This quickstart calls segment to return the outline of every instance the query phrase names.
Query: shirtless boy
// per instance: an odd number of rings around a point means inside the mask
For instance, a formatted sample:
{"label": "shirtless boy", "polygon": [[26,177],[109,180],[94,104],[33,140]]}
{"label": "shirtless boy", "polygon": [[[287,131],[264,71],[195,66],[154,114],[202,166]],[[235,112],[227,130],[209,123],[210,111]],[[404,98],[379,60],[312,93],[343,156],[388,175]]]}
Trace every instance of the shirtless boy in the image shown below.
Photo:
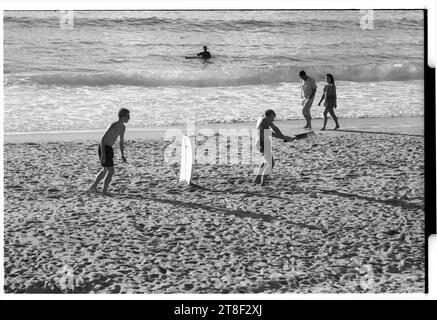
{"label": "shirtless boy", "polygon": [[105,178],[102,191],[102,195],[111,196],[111,194],[107,192],[107,190],[114,174],[114,165],[113,160],[114,156],[113,145],[119,136],[120,140],[119,144],[123,163],[127,163],[124,153],[124,136],[126,128],[125,125],[130,119],[130,114],[129,109],[121,108],[118,113],[119,120],[110,125],[103,136],[98,149],[99,158],[103,167],[96,177],[95,180],[89,188],[90,192],[97,192],[97,186],[102,179]]}
{"label": "shirtless boy", "polygon": [[264,117],[260,118],[257,123],[256,127],[258,131],[258,142],[257,142],[260,152],[263,156],[263,162],[259,167],[257,175],[255,179],[255,184],[259,184],[262,186],[264,186],[270,173],[274,166],[274,162],[273,157],[271,152],[271,148],[270,139],[265,136],[265,130],[271,130],[273,137],[281,139],[285,141],[293,141],[294,138],[287,136],[283,135],[279,129],[273,122],[276,116],[275,112],[269,108],[265,113]]}

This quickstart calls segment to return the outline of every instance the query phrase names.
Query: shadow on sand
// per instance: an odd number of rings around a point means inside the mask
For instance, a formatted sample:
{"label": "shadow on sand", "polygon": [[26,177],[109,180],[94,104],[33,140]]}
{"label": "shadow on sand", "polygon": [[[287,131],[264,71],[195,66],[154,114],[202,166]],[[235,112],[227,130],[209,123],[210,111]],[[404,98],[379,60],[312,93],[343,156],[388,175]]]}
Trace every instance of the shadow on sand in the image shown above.
{"label": "shadow on sand", "polygon": [[[277,190],[270,192],[267,190],[258,192],[240,191],[232,189],[218,190],[207,188],[193,183],[185,187],[186,190],[202,190],[213,193],[230,194],[242,194],[243,198],[248,197],[256,197],[271,198],[289,202],[293,200],[289,198],[275,195],[279,193],[294,194],[306,194],[310,196],[318,194],[323,194],[341,197],[351,199],[357,199],[366,201],[370,203],[379,203],[385,205],[400,207],[405,210],[418,209],[424,209],[422,204],[412,203],[397,199],[379,199],[368,196],[342,192],[335,190],[318,190],[312,189],[310,190],[298,187],[294,187],[286,190]],[[188,202],[171,199],[160,198],[152,196],[146,197],[139,193],[125,193],[120,195],[121,198],[133,199],[151,201],[192,209],[199,209],[210,212],[217,212],[228,215],[234,215],[241,218],[249,218],[261,220],[267,222],[271,222],[279,219],[267,214],[257,213],[240,209],[231,209],[218,206],[210,206],[194,202]]]}
{"label": "shadow on sand", "polygon": [[165,199],[153,197],[145,197],[139,194],[131,194],[125,194],[119,195],[123,198],[135,199],[151,201],[156,202],[178,206],[191,209],[199,209],[204,210],[210,212],[215,212],[222,213],[228,215],[234,215],[241,218],[247,218],[258,219],[262,220],[266,222],[271,222],[277,219],[270,215],[255,213],[239,209],[235,210],[230,209],[221,207],[213,206],[209,206],[193,202],[186,202],[177,200]]}
{"label": "shadow on sand", "polygon": [[331,195],[353,199],[365,200],[371,203],[373,202],[380,203],[386,205],[394,206],[399,207],[405,210],[418,209],[422,209],[425,207],[419,204],[411,203],[397,199],[379,199],[372,197],[361,195],[346,193],[334,190],[318,190],[315,192]]}
{"label": "shadow on sand", "polygon": [[331,129],[326,129],[326,131],[346,132],[355,133],[374,134],[394,135],[397,136],[405,136],[422,137],[422,138],[425,136],[418,134],[412,134],[402,133],[392,132],[372,131],[361,130],[345,129],[335,129],[337,130]]}

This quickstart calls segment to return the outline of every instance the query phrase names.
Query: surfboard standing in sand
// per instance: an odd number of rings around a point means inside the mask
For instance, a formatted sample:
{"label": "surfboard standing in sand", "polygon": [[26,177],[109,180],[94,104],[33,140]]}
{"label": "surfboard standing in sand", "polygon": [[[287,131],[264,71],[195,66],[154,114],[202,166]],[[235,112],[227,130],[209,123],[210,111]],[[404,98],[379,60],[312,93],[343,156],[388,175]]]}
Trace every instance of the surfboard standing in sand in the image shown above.
{"label": "surfboard standing in sand", "polygon": [[191,182],[193,166],[193,162],[195,159],[195,155],[193,147],[194,143],[194,138],[186,135],[185,134],[182,138],[181,161],[181,165],[179,182],[183,182],[189,185]]}

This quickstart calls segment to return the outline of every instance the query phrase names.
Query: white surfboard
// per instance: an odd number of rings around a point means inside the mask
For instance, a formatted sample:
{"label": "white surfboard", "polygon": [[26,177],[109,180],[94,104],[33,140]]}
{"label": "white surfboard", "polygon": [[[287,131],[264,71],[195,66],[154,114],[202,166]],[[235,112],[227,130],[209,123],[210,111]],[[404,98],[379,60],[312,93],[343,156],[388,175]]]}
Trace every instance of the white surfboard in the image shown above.
{"label": "white surfboard", "polygon": [[184,135],[182,138],[181,161],[180,177],[179,181],[182,182],[186,182],[184,183],[190,184],[192,175],[192,173],[194,158],[193,138],[187,137],[189,136]]}

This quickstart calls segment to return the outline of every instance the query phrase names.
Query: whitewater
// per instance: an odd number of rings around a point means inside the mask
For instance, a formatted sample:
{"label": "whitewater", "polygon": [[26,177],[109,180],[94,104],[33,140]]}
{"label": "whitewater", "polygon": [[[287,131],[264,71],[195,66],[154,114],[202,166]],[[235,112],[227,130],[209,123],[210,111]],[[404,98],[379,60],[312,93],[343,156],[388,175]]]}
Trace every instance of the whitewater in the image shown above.
{"label": "whitewater", "polygon": [[[298,71],[304,70],[317,81],[318,89],[316,100],[320,98],[326,73],[332,73],[336,79],[338,98],[338,115],[344,118],[422,116],[423,112],[423,12],[419,10],[401,11],[380,10],[374,12],[374,29],[363,30],[360,25],[360,10],[314,11],[74,11],[74,29],[60,29],[58,11],[4,11],[4,127],[6,132],[95,129],[104,128],[114,117],[118,108],[125,107],[132,111],[131,127],[182,124],[188,119],[203,123],[253,121],[267,108],[274,108],[280,119],[300,119],[301,114]],[[198,60],[185,60],[184,56],[195,55],[206,44],[214,57],[208,63]],[[323,108],[313,105],[313,117],[322,117]]]}

